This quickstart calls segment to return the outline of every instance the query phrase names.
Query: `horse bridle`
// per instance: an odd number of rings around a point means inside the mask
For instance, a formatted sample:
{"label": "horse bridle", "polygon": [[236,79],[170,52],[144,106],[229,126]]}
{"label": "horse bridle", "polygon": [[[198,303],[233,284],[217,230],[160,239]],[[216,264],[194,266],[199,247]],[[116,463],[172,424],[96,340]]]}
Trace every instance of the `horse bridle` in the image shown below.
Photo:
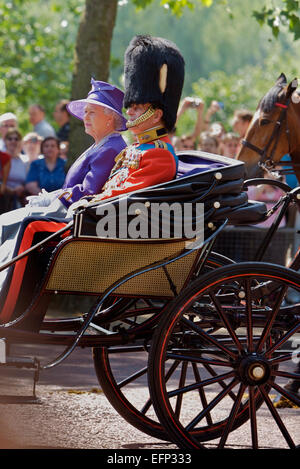
{"label": "horse bridle", "polygon": [[[281,174],[291,174],[294,167],[300,165],[294,163],[290,161],[283,161],[273,162],[273,156],[277,147],[281,133],[283,123],[286,122],[286,132],[288,143],[288,152],[290,155],[290,134],[288,126],[287,116],[287,112],[290,101],[290,97],[285,104],[277,102],[276,101],[275,106],[282,108],[278,119],[275,124],[273,131],[267,143],[263,149],[261,149],[245,139],[242,140],[242,144],[247,147],[259,154],[261,158],[259,162],[258,161],[258,166],[265,171],[270,172],[275,169],[276,166],[289,166],[293,168],[289,169],[279,169],[277,172]],[[270,154],[268,157],[268,152],[270,148],[273,141],[275,141]]]}

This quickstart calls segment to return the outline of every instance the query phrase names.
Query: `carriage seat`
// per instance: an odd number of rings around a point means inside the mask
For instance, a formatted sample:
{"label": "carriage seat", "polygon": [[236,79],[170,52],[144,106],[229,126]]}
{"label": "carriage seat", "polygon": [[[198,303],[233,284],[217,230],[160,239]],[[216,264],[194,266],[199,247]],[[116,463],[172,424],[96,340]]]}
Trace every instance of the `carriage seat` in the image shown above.
{"label": "carriage seat", "polygon": [[[236,208],[232,208],[227,215],[229,224],[232,225],[244,225],[259,224],[267,219],[267,207],[264,202],[248,200],[247,204]],[[216,221],[223,218],[223,214],[219,213],[215,216]]]}
{"label": "carriage seat", "polygon": [[[228,193],[219,198],[220,208],[212,217],[213,220],[222,220],[225,214],[228,219],[228,223],[234,225],[242,225],[257,224],[266,220],[267,208],[265,202],[253,201],[249,201],[246,192],[242,192],[237,195],[234,190],[232,194]],[[201,179],[201,173],[221,170],[225,168],[229,168],[233,162],[224,157],[197,152],[198,154],[179,154],[179,158],[177,174],[177,179],[186,178],[199,174]],[[211,204],[209,199],[205,201],[207,206],[212,205],[214,201],[213,198]],[[212,160],[212,155],[215,159]],[[213,192],[216,196],[216,191]]]}

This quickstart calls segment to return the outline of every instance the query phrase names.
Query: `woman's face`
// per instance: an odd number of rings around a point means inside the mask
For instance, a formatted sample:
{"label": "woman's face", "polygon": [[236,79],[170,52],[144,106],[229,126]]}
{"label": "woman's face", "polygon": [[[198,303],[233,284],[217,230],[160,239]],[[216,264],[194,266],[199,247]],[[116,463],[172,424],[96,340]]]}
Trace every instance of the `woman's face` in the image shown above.
{"label": "woman's face", "polygon": [[19,134],[11,133],[5,137],[5,143],[7,151],[11,156],[16,156],[20,153],[21,149],[21,143],[22,141],[18,135]]}
{"label": "woman's face", "polygon": [[41,145],[39,140],[35,137],[32,138],[27,140],[23,142],[23,148],[25,152],[26,153],[31,155],[32,154],[36,154],[37,156],[40,152],[40,149]]}
{"label": "woman's face", "polygon": [[42,152],[45,158],[54,159],[55,159],[58,157],[60,149],[59,151],[59,149],[56,140],[52,139],[50,139],[43,143],[42,148]]}
{"label": "woman's face", "polygon": [[88,103],[85,108],[85,112],[83,121],[85,126],[85,132],[93,137],[96,142],[101,140],[102,138],[113,130],[113,115],[105,113],[105,108],[102,106],[96,104]]}
{"label": "woman's face", "polygon": [[224,156],[232,157],[233,158],[237,155],[239,144],[239,140],[237,139],[233,139],[231,140],[230,140],[225,143],[224,144],[224,150],[223,152]]}
{"label": "woman's face", "polygon": [[200,144],[200,150],[204,151],[205,152],[216,154],[218,151],[218,147],[216,144],[215,140],[211,138],[205,138]]}

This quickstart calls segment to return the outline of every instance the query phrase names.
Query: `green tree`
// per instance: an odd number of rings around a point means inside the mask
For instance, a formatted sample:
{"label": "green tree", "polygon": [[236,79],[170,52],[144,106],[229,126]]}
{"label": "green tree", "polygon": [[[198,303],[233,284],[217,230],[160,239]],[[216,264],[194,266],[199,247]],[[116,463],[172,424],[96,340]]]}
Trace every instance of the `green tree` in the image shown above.
{"label": "green tree", "polygon": [[30,103],[38,102],[46,108],[47,114],[52,116],[55,103],[60,99],[70,96],[70,85],[72,77],[72,63],[74,51],[74,37],[77,27],[81,10],[77,0],[66,0],[63,7],[58,5],[54,2],[35,0],[26,1],[20,0],[13,0],[9,1],[0,1],[0,47],[2,52],[0,59],[0,77],[5,84],[6,90],[5,102],[0,104],[0,113],[13,109],[18,115],[22,130],[26,132],[30,129],[27,110]]}

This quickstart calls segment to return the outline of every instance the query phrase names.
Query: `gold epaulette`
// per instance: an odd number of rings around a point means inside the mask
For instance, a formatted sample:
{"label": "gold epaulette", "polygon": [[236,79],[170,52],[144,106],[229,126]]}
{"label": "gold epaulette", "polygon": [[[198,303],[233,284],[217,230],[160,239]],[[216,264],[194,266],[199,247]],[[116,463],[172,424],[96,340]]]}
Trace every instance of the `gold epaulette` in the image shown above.
{"label": "gold epaulette", "polygon": [[168,149],[166,142],[160,140],[156,140],[153,142],[155,146],[155,148]]}

